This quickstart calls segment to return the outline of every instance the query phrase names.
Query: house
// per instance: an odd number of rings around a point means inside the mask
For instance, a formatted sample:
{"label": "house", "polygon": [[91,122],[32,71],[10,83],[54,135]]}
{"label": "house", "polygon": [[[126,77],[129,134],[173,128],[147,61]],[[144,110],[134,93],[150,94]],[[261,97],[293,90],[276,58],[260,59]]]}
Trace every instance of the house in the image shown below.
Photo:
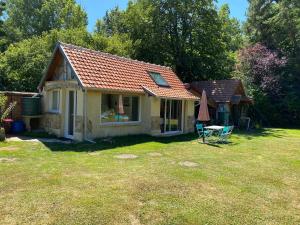
{"label": "house", "polygon": [[[236,79],[232,79],[228,80],[223,80],[201,81],[196,81],[189,84],[188,87],[189,90],[196,95],[201,96],[203,90],[205,90],[207,94],[209,109],[211,118],[213,123],[224,124],[230,124],[238,125],[241,118],[247,118],[247,111],[248,107],[252,104],[252,100],[246,95],[244,87],[241,81]],[[198,112],[199,108],[198,104],[194,112]]]}
{"label": "house", "polygon": [[186,89],[184,85],[176,75],[171,68],[147,63],[63,43],[58,43],[55,49],[50,63],[38,87],[42,95],[43,115],[42,123],[45,130],[58,136],[79,140],[90,140],[101,137],[139,134],[160,135],[168,135],[193,132],[194,128],[194,104],[199,98]]}

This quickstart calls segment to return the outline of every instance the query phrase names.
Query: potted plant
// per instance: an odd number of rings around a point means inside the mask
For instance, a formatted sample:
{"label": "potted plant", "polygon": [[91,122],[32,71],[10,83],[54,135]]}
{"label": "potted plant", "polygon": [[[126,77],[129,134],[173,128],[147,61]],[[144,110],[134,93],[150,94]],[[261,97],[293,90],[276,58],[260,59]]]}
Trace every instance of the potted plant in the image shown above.
{"label": "potted plant", "polygon": [[5,134],[4,124],[3,123],[4,119],[6,119],[9,114],[13,109],[16,105],[16,102],[14,102],[10,103],[8,107],[6,108],[7,101],[7,97],[3,94],[0,94],[0,141],[4,141],[6,137]]}

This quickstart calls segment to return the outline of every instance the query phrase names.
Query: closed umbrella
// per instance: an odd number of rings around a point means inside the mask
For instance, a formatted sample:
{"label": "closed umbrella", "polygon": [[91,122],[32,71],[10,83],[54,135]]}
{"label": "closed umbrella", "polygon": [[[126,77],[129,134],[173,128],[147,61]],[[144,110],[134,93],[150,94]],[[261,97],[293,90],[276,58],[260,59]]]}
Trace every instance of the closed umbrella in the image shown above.
{"label": "closed umbrella", "polygon": [[[198,116],[198,120],[202,122],[206,122],[210,121],[210,118],[208,110],[207,99],[206,92],[207,91],[203,90],[201,98],[199,111]],[[204,131],[203,129],[203,142],[205,142],[205,138]]]}

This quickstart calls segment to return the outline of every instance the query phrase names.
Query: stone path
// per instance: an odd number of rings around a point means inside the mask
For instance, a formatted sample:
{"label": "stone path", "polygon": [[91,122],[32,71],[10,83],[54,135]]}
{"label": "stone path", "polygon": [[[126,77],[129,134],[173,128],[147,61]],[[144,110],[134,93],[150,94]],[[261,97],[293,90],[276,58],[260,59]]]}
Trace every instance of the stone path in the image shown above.
{"label": "stone path", "polygon": [[39,138],[23,137],[19,136],[17,137],[9,137],[5,140],[8,142],[24,142],[22,141],[31,142],[48,143],[59,143],[68,144],[72,143],[71,139],[69,142],[68,140],[66,141],[54,138]]}
{"label": "stone path", "polygon": [[198,167],[199,165],[199,164],[194,162],[188,161],[182,161],[184,162],[179,162],[179,165],[186,167]]}
{"label": "stone path", "polygon": [[0,147],[0,151],[15,151],[20,149],[17,147],[12,146],[9,146],[5,147]]}
{"label": "stone path", "polygon": [[122,159],[133,159],[138,158],[138,156],[133,154],[119,154],[121,155],[116,155],[115,158]]}
{"label": "stone path", "polygon": [[0,163],[5,162],[13,162],[17,160],[16,158],[0,158]]}

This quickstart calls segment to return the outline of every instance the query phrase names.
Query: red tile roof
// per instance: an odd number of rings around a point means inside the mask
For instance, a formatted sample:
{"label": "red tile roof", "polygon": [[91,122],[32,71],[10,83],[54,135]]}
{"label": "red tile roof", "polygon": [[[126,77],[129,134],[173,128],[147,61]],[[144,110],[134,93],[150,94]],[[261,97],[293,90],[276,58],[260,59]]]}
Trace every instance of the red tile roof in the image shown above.
{"label": "red tile roof", "polygon": [[[184,85],[173,71],[168,67],[152,64],[117,56],[80,47],[68,44],[64,44],[60,43],[60,46],[63,50],[65,54],[79,78],[83,86],[87,88],[92,88],[106,90],[124,91],[128,92],[143,93],[147,92],[147,93],[158,97],[169,98],[192,99],[199,99],[186,89]],[[148,73],[150,71],[160,73],[170,86],[171,87],[159,87],[152,79]]]}

